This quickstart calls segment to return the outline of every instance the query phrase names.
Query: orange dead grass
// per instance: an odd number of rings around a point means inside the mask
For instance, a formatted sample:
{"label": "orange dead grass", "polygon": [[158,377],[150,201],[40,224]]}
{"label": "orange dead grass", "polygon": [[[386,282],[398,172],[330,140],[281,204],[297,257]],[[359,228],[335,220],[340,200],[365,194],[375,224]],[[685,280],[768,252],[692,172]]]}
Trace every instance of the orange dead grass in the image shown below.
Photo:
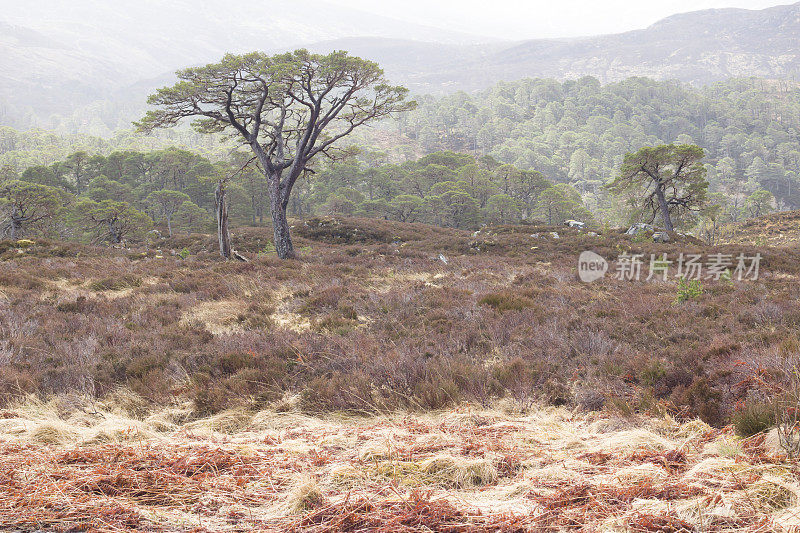
{"label": "orange dead grass", "polygon": [[[608,419],[549,408],[516,415],[470,409],[436,414],[374,418],[317,420],[290,413],[259,413],[237,433],[196,432],[212,421],[201,420],[155,438],[110,444],[54,446],[28,443],[26,435],[5,436],[0,444],[0,529],[24,531],[283,531],[324,533],[374,531],[384,533],[427,531],[458,533],[556,531],[791,531],[791,516],[797,512],[797,466],[765,451],[763,439],[737,440],[729,428],[717,430],[693,422],[681,425],[667,418],[630,420],[621,431],[601,432]],[[453,485],[442,471],[428,471],[424,465],[438,460],[455,468],[482,463],[490,466],[494,475],[468,486]],[[713,452],[722,441],[738,448],[734,457],[723,457]]]}

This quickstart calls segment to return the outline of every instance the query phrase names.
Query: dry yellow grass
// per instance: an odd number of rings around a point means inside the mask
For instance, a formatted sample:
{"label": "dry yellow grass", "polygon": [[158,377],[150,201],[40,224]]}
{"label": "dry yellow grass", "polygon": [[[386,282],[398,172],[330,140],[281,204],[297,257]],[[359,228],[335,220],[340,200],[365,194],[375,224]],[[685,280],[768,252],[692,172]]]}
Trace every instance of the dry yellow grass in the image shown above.
{"label": "dry yellow grass", "polygon": [[188,326],[199,325],[214,335],[220,335],[237,331],[240,327],[236,320],[238,315],[242,313],[247,307],[246,302],[239,300],[222,300],[220,301],[202,302],[186,311],[181,319],[181,324]]}
{"label": "dry yellow grass", "polygon": [[[13,407],[0,422],[0,455],[4,468],[15,468],[17,483],[0,491],[17,491],[29,498],[58,499],[60,507],[35,506],[13,515],[0,497],[0,527],[57,527],[90,523],[100,506],[118,506],[118,530],[136,517],[137,523],[186,531],[200,524],[208,531],[232,531],[252,528],[279,531],[302,516],[346,505],[360,497],[388,507],[407,500],[420,490],[468,515],[479,511],[488,517],[504,513],[526,522],[556,529],[577,519],[597,531],[629,531],[646,519],[688,524],[697,530],[792,530],[797,524],[799,486],[796,465],[766,454],[763,446],[739,443],[729,432],[716,430],[696,421],[680,424],[669,418],[633,422],[579,414],[563,408],[540,408],[508,414],[508,410],[478,410],[363,418],[335,416],[317,419],[294,412],[232,410],[192,422],[190,405],[177,405],[149,414],[135,395],[120,390],[100,405],[74,398],[42,402],[31,399]],[[735,458],[721,455],[714,443],[728,439],[742,449]],[[110,484],[114,486],[86,496],[80,487]],[[43,474],[51,485],[36,485]],[[48,494],[57,488],[65,494]]]}

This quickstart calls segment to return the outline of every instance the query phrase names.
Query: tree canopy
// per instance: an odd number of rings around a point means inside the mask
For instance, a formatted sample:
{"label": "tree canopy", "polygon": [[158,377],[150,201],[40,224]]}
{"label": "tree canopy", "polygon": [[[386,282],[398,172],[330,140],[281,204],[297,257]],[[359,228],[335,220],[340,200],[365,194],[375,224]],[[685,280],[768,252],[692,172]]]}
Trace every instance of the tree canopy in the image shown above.
{"label": "tree canopy", "polygon": [[617,178],[608,185],[609,190],[619,193],[632,192],[634,201],[641,201],[641,209],[648,221],[652,223],[659,214],[666,230],[674,231],[673,217],[682,215],[692,210],[698,210],[705,203],[708,183],[705,179],[706,169],[703,165],[704,150],[696,145],[677,145],[671,144],[644,148],[626,155]]}
{"label": "tree canopy", "polygon": [[[670,217],[685,231],[707,222],[714,232],[730,223],[776,210],[800,208],[800,149],[794,139],[800,128],[800,89],[756,80],[732,80],[703,88],[633,77],[622,82],[599,85],[594,80],[524,80],[501,84],[480,93],[418,98],[419,108],[355,132],[328,157],[313,159],[308,168],[315,172],[295,181],[287,209],[295,217],[334,213],[456,225],[548,219],[541,201],[555,198],[541,193],[554,184],[568,185],[580,195],[580,208],[590,209],[595,219],[611,226],[626,224],[634,210],[624,201],[633,191],[616,193],[602,186],[616,177],[627,153],[662,144],[695,144],[703,147],[709,205],[695,216]],[[70,211],[71,197],[123,201],[155,218],[168,231],[165,217],[146,198],[155,191],[170,190],[186,194],[207,217],[187,217],[194,231],[206,229],[215,210],[214,186],[253,158],[252,150],[231,152],[234,142],[218,142],[226,133],[209,136],[184,127],[150,137],[128,133],[105,139],[32,130],[23,132],[0,126],[0,182],[19,180],[56,189],[63,206],[48,222],[25,228],[27,235],[45,231],[68,239],[81,234],[60,215]],[[226,185],[232,224],[261,224],[271,211],[267,177],[254,162]],[[441,182],[453,182],[477,204],[477,218],[473,208],[440,212]],[[236,130],[226,128],[237,145],[244,140]],[[512,198],[515,205],[501,203],[504,194]],[[636,202],[636,214],[644,213],[641,202]]]}
{"label": "tree canopy", "polygon": [[56,214],[63,204],[58,189],[50,186],[18,180],[13,180],[0,184],[0,215],[4,218],[0,219],[0,229],[4,235],[8,235],[12,240],[22,236],[29,227],[40,227],[55,218]]}
{"label": "tree canopy", "polygon": [[406,88],[389,85],[377,63],[350,56],[344,51],[323,55],[298,51],[271,56],[258,52],[241,55],[226,55],[221,62],[177,72],[180,81],[173,86],[160,89],[147,101],[157,108],[148,112],[137,126],[143,131],[175,126],[184,118],[193,118],[193,128],[202,133],[233,132],[252,152],[256,163],[267,179],[277,253],[282,258],[292,257],[294,253],[285,212],[295,183],[308,170],[311,160],[320,153],[335,159],[338,147],[335,143],[365,124],[413,108],[415,103],[406,101]]}

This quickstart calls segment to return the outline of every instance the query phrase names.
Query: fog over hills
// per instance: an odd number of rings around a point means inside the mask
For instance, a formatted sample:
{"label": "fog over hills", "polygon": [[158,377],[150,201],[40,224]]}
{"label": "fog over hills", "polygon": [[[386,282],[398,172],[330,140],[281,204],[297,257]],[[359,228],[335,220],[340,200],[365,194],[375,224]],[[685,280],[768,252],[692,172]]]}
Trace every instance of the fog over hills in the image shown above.
{"label": "fog over hills", "polygon": [[604,81],[614,81],[633,75],[680,79],[684,81],[705,83],[729,77],[754,76],[771,77],[776,76],[787,77],[795,76],[800,66],[800,3],[755,11],[740,9],[706,10],[669,17],[645,29],[614,35],[564,41],[530,41],[508,49],[490,59],[496,74],[507,74],[513,70],[536,71],[542,76],[571,77],[588,74],[596,76]]}
{"label": "fog over hills", "polygon": [[[226,52],[273,51],[304,46],[320,51],[344,49],[379,62],[393,81],[408,85],[413,91],[437,93],[485,88],[499,81],[531,77],[573,78],[591,74],[606,82],[637,75],[704,83],[735,76],[796,77],[800,68],[800,3],[757,11],[738,9],[709,10],[672,16],[642,30],[598,37],[487,43],[484,38],[415,25],[318,1],[270,0],[268,12],[260,0],[246,0],[231,4],[218,0],[147,0],[126,4],[123,12],[116,3],[105,0],[39,0],[34,7],[21,7],[15,0],[0,0],[0,124],[21,127],[41,126],[97,133],[123,126],[144,107],[145,96],[152,88],[169,82],[174,69],[218,59]],[[93,124],[85,123],[76,110],[92,105]]]}
{"label": "fog over hills", "polygon": [[[500,80],[510,81],[526,77],[576,78],[586,75],[594,76],[604,82],[618,81],[631,76],[644,76],[660,79],[674,79],[697,84],[704,84],[732,77],[797,78],[800,73],[800,3],[761,10],[729,9],[713,9],[671,16],[645,29],[618,34],[584,38],[531,40],[518,43],[503,43],[471,47],[459,46],[458,51],[441,53],[443,47],[430,45],[424,53],[419,51],[420,45],[406,42],[365,40],[328,43],[321,50],[346,47],[379,61],[390,74],[395,73],[415,90],[433,93],[486,88]],[[418,50],[411,54],[402,54],[405,49]]]}
{"label": "fog over hills", "polygon": [[446,43],[470,43],[486,39],[415,25],[332,5],[320,0],[305,0],[301,7],[289,0],[269,0],[269,11],[262,0],[243,0],[233,4],[219,0],[145,0],[125,4],[124,11],[117,3],[104,0],[77,0],[69,2],[42,0],[22,6],[16,0],[0,0],[0,122],[20,121],[22,115],[33,113],[39,118],[54,113],[67,113],[76,106],[107,98],[126,86],[171,72],[180,67],[216,60],[225,53],[295,47],[317,41],[354,35],[400,37],[416,40]]}

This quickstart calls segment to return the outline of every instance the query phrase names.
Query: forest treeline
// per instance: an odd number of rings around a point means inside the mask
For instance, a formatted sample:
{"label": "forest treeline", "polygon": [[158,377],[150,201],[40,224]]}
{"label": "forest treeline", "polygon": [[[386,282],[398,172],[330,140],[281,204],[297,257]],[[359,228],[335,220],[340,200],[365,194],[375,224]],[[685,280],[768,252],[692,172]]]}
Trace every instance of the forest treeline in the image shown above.
{"label": "forest treeline", "polygon": [[669,81],[634,78],[602,86],[596,78],[587,77],[572,81],[533,79],[498,84],[490,90],[474,94],[459,93],[442,98],[418,97],[418,110],[400,117],[399,129],[426,151],[449,150],[486,154],[523,169],[536,169],[555,182],[568,183],[580,191],[589,208],[594,210],[614,207],[603,202],[602,186],[614,177],[626,153],[665,143],[696,144],[705,149],[711,193],[720,193],[730,201],[729,214],[734,219],[749,213],[741,208],[748,197],[762,188],[774,196],[774,206],[779,209],[800,209],[800,87],[796,82],[752,79],[735,79],[700,88]]}
{"label": "forest treeline", "polygon": [[[419,107],[360,136],[357,154],[345,160],[320,162],[298,184],[288,210],[293,217],[321,214],[357,215],[469,228],[484,224],[534,219],[555,224],[569,218],[590,219],[609,224],[624,224],[637,217],[633,208],[603,187],[615,177],[626,153],[664,143],[696,144],[704,148],[709,187],[708,208],[681,221],[683,229],[705,229],[778,209],[800,208],[800,89],[787,83],[759,80],[733,80],[701,88],[637,77],[605,86],[589,77],[568,82],[532,79],[500,84],[482,93],[418,98]],[[142,229],[149,228],[148,218],[168,230],[208,230],[214,210],[214,183],[241,166],[244,157],[223,142],[181,130],[156,137],[123,133],[110,140],[0,128],[0,171],[6,215],[5,233],[12,231],[8,213],[14,194],[23,194],[24,183],[53,188],[39,191],[54,199],[46,217],[30,217],[15,233],[26,233],[26,226],[74,237],[118,239],[119,231],[109,229],[108,214],[94,212],[102,208],[136,218]],[[236,223],[259,224],[270,218],[264,178],[253,169],[242,172],[230,186],[230,213]]]}
{"label": "forest treeline", "polygon": [[[36,233],[62,238],[117,242],[142,234],[158,224],[168,231],[210,231],[217,181],[236,173],[237,179],[228,185],[229,210],[234,221],[240,224],[261,225],[269,218],[266,179],[252,166],[240,171],[247,157],[237,152],[227,161],[215,162],[186,150],[172,148],[149,152],[117,151],[105,156],[79,151],[54,164],[29,167],[19,175],[6,167],[0,183],[0,202],[5,214],[4,234],[16,238]],[[383,153],[363,151],[358,158],[326,165],[309,179],[302,180],[289,206],[290,215],[300,217],[318,214],[367,216],[407,222],[422,222],[460,228],[474,228],[485,222],[502,223],[536,218],[556,224],[567,218],[592,218],[575,189],[565,184],[554,184],[537,171],[526,171],[498,162],[489,156],[476,158],[468,154],[441,151],[401,164],[382,164]]]}

